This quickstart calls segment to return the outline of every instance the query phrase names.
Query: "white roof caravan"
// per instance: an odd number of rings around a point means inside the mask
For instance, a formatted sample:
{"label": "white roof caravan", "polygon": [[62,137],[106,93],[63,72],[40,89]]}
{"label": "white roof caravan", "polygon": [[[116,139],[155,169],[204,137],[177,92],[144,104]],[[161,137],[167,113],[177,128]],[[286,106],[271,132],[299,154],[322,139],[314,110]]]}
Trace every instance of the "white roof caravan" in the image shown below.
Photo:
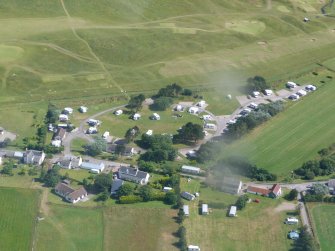
{"label": "white roof caravan", "polygon": [[285,223],[288,224],[298,224],[299,220],[297,218],[293,217],[288,217],[290,218],[286,218]]}

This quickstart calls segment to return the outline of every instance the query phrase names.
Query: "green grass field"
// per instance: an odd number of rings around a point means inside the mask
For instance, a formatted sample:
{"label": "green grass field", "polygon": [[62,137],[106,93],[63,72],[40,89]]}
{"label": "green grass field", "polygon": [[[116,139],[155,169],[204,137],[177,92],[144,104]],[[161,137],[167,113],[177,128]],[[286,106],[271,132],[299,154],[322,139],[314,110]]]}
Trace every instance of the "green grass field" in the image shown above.
{"label": "green grass field", "polygon": [[[271,249],[280,250],[289,250],[292,242],[286,238],[288,233],[293,227],[283,224],[284,219],[293,211],[279,210],[278,207],[283,201],[282,199],[275,200],[258,196],[249,196],[252,198],[258,198],[262,202],[247,204],[246,208],[242,211],[238,211],[238,216],[234,218],[226,217],[228,208],[223,208],[219,205],[223,203],[226,207],[236,202],[237,196],[226,194],[201,185],[199,181],[195,180],[188,182],[183,178],[181,186],[183,191],[196,192],[200,192],[200,197],[193,202],[183,201],[190,206],[190,216],[185,219],[184,223],[187,233],[187,240],[189,244],[199,245],[202,249],[214,251],[237,250],[267,250]],[[209,215],[204,216],[200,214],[199,202],[208,204],[211,211]]]}
{"label": "green grass field", "polygon": [[13,188],[4,188],[0,187],[0,198],[1,202],[0,211],[1,216],[0,221],[0,226],[1,250],[31,250],[33,243],[36,221],[38,210],[39,194],[40,196],[39,190],[32,190]]}
{"label": "green grass field", "polygon": [[[242,139],[235,142],[223,150],[225,156],[234,155],[246,157],[252,162],[263,168],[281,176],[287,174],[294,169],[300,167],[302,163],[317,156],[317,152],[321,149],[328,146],[333,143],[335,117],[331,115],[335,108],[332,94],[335,90],[335,82],[327,80],[326,84],[320,85],[317,91],[309,94],[301,100],[294,103],[291,101],[287,110],[256,129]],[[326,79],[325,75],[315,77],[315,79]],[[315,83],[310,76],[309,81]],[[303,83],[308,83],[306,79]]]}
{"label": "green grass field", "polygon": [[333,216],[335,208],[335,205],[331,204],[316,204],[312,203],[314,204],[309,204],[309,206],[312,216],[312,218],[317,236],[322,251],[332,251],[335,245],[335,239],[334,235],[335,227],[334,228],[335,221]]}

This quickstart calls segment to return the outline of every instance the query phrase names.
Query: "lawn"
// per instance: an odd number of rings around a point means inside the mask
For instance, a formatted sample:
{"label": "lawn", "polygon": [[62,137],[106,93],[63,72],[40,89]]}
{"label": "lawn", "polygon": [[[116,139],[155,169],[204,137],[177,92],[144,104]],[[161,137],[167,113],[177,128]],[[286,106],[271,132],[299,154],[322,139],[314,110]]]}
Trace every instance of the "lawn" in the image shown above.
{"label": "lawn", "polygon": [[[291,246],[292,242],[287,239],[287,233],[293,228],[283,224],[284,219],[290,215],[295,213],[291,211],[280,211],[276,209],[282,201],[282,199],[276,200],[262,197],[250,196],[252,198],[257,198],[261,200],[260,204],[251,202],[243,211],[238,211],[238,216],[234,218],[226,217],[228,208],[221,207],[222,203],[226,206],[232,204],[236,201],[237,197],[213,190],[209,188],[192,189],[192,187],[197,187],[199,183],[193,180],[188,184],[182,184],[183,189],[191,192],[200,191],[200,197],[192,202],[186,202],[190,207],[190,216],[185,219],[184,224],[187,234],[187,240],[189,244],[198,245],[203,249],[212,251],[225,250],[268,250],[272,249],[279,250],[288,250]],[[206,216],[200,215],[200,201],[209,204],[210,214]]]}
{"label": "lawn", "polygon": [[45,220],[38,222],[36,245],[36,250],[69,250],[67,251],[76,250],[101,251],[103,248],[104,235],[103,228],[104,223],[102,209],[75,208],[75,207],[50,204],[49,206],[49,215],[45,215]]}
{"label": "lawn", "polygon": [[32,248],[37,215],[38,213],[38,205],[40,192],[38,190],[11,188],[0,188],[0,200],[1,205],[0,210],[0,226],[1,250],[31,250]]}
{"label": "lawn", "polygon": [[335,205],[333,204],[318,204],[312,203],[314,204],[309,204],[309,208],[311,212],[312,218],[314,225],[316,234],[321,247],[321,251],[332,251],[335,245],[335,239],[334,235],[335,229],[335,220],[333,216],[334,214],[335,209]]}
{"label": "lawn", "polygon": [[105,232],[104,249],[107,250],[142,251],[152,250],[163,251],[170,251],[178,250],[173,244],[179,240],[173,235],[178,229],[178,225],[173,218],[176,216],[176,211],[169,209],[143,208],[134,208],[118,206],[105,209],[104,212],[104,219],[105,223],[104,228]]}
{"label": "lawn", "polygon": [[[335,108],[334,98],[332,94],[335,92],[335,81],[327,79],[324,75],[318,77],[323,79],[326,83],[319,86],[318,90],[309,94],[301,100],[295,103],[291,102],[286,110],[253,131],[248,135],[232,144],[224,149],[224,156],[234,155],[246,157],[252,162],[280,176],[284,176],[293,170],[301,166],[302,163],[317,156],[317,152],[321,149],[328,146],[333,143],[333,136],[335,133],[335,116],[331,116]],[[307,83],[308,80],[302,83]]]}

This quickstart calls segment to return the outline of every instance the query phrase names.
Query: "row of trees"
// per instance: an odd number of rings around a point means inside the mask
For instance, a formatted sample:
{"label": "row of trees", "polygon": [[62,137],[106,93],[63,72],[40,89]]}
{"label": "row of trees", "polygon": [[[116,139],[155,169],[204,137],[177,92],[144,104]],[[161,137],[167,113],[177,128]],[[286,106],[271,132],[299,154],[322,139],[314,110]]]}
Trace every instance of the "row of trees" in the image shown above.
{"label": "row of trees", "polygon": [[267,104],[260,104],[257,109],[257,110],[251,112],[247,115],[239,118],[237,119],[236,123],[228,125],[228,130],[226,134],[230,139],[235,139],[239,138],[247,133],[259,125],[263,123],[280,112],[284,109],[284,105],[282,101],[278,101]]}
{"label": "row of trees", "polygon": [[309,180],[315,179],[313,178],[317,176],[329,175],[335,172],[335,144],[334,144],[328,148],[325,148],[319,151],[319,153],[320,157],[314,160],[310,160],[302,164],[302,166],[294,171],[296,175],[297,174],[304,179]]}

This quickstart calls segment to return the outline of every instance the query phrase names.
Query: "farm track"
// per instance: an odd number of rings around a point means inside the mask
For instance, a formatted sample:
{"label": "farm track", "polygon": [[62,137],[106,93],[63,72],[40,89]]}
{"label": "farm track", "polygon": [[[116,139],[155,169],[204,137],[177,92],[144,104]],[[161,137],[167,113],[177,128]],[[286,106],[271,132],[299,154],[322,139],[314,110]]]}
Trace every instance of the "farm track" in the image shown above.
{"label": "farm track", "polygon": [[101,67],[102,69],[106,74],[106,75],[110,82],[114,84],[120,91],[122,93],[128,98],[130,98],[130,96],[125,92],[123,90],[117,83],[113,78],[110,73],[106,68],[104,64],[100,59],[94,52],[90,45],[89,44],[86,40],[79,36],[71,21],[72,19],[65,5],[64,0],[60,0],[61,4],[66,15],[69,21],[69,24],[72,31],[75,37],[86,45],[90,53],[93,57]]}

